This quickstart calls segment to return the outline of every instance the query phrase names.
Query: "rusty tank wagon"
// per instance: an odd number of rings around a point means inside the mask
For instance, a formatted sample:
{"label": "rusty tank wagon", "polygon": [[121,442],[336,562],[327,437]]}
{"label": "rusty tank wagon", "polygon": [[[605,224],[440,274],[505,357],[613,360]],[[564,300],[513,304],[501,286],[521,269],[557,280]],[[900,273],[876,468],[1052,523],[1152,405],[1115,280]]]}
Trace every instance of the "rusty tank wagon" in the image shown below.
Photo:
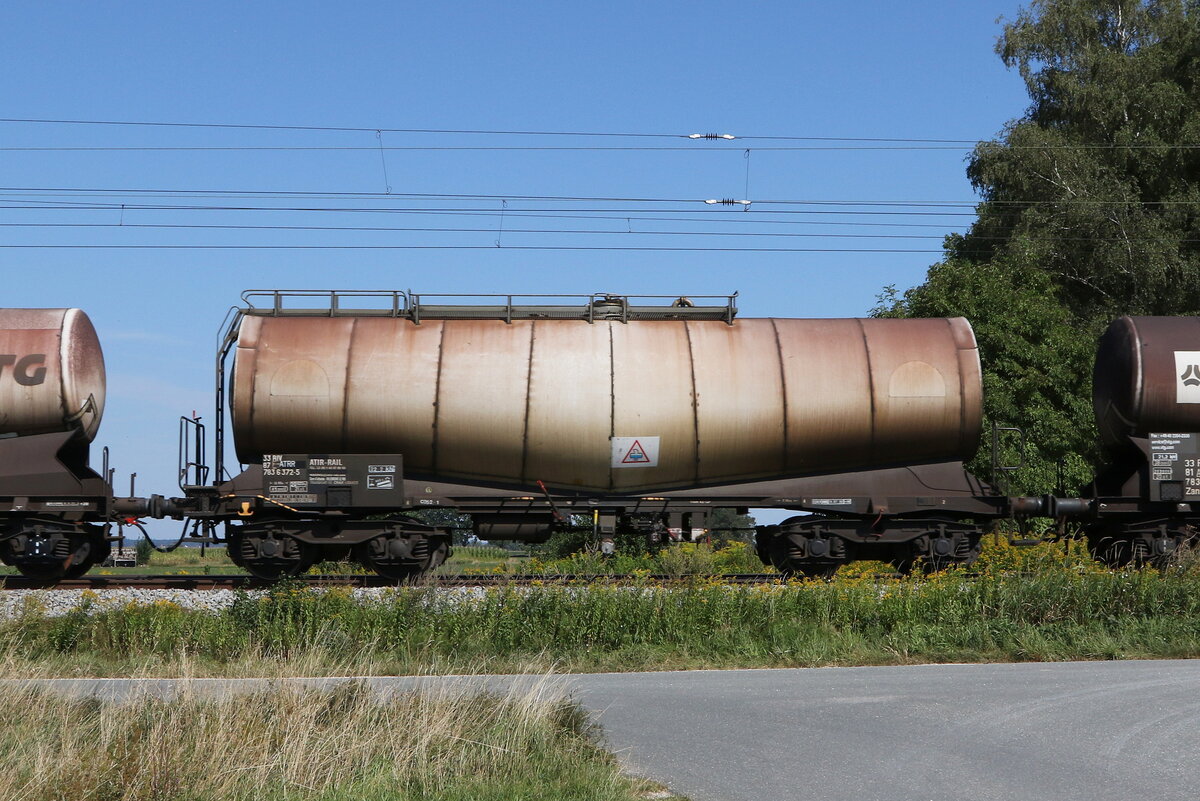
{"label": "rusty tank wagon", "polygon": [[226,525],[234,559],[262,577],[294,574],[349,549],[375,571],[401,579],[432,568],[449,553],[450,532],[418,522],[412,511],[446,507],[471,514],[479,538],[541,541],[565,526],[587,520],[602,540],[630,530],[661,541],[705,530],[713,510],[773,507],[813,513],[759,531],[759,550],[766,560],[788,570],[825,574],[854,557],[955,564],[972,560],[990,520],[1009,514],[1008,501],[962,468],[979,444],[981,424],[981,372],[974,335],[965,319],[746,319],[737,317],[736,297],[649,298],[603,295],[535,298],[434,298],[399,292],[247,292],[225,331],[217,375],[220,410],[229,402],[229,431],[218,414],[216,466],[232,444],[243,471],[184,486],[189,514]]}

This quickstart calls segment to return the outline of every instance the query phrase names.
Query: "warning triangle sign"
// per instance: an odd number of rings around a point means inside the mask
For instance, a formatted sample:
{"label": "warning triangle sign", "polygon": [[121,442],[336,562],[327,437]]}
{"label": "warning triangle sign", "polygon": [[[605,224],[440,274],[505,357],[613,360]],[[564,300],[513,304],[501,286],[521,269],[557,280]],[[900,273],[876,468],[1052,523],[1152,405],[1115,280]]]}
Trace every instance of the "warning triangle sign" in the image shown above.
{"label": "warning triangle sign", "polygon": [[647,435],[638,437],[611,437],[611,459],[610,466],[615,469],[628,468],[649,468],[658,466],[660,451],[660,437]]}
{"label": "warning triangle sign", "polygon": [[635,440],[621,461],[624,464],[638,464],[648,462],[649,458],[639,441]]}

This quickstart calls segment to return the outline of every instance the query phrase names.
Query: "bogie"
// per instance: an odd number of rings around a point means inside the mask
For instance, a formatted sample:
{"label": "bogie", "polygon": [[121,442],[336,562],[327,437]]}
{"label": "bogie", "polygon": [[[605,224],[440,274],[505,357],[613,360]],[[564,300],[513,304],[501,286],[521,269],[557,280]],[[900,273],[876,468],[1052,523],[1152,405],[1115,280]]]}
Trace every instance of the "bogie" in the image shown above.
{"label": "bogie", "polygon": [[1138,524],[1119,524],[1097,525],[1089,527],[1084,531],[1089,551],[1094,558],[1109,567],[1116,568],[1149,566],[1159,568],[1166,567],[1183,550],[1194,545],[1200,540],[1195,527],[1175,521],[1161,520]]}
{"label": "bogie", "polygon": [[301,575],[316,561],[318,551],[315,547],[287,533],[258,527],[229,536],[228,547],[232,559],[251,574],[261,579],[272,580]]}
{"label": "bogie", "polygon": [[77,578],[107,557],[110,546],[100,526],[50,519],[26,519],[12,522],[7,535],[0,539],[0,559],[6,564],[16,567],[22,575],[38,580],[55,581],[64,578]]}

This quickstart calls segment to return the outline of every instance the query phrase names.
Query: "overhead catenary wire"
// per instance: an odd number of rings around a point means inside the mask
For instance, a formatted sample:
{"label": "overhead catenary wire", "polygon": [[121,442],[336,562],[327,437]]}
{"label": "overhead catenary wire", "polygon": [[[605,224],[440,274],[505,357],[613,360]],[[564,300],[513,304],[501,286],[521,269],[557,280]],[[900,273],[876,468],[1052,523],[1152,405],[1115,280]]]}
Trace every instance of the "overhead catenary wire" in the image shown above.
{"label": "overhead catenary wire", "polygon": [[[72,187],[0,187],[0,212],[119,212],[117,221],[80,221],[3,220],[4,229],[84,229],[356,232],[435,235],[376,244],[232,243],[225,244],[153,243],[154,236],[130,243],[12,242],[0,244],[0,249],[171,250],[481,250],[767,253],[944,253],[944,248],[862,247],[751,247],[752,238],[793,238],[839,240],[942,240],[987,203],[1004,214],[1038,206],[1155,206],[1194,205],[1188,200],[1141,201],[1083,198],[1064,200],[979,199],[963,200],[836,200],[750,197],[750,156],[753,151],[856,150],[961,150],[990,142],[962,139],[811,136],[759,136],[725,134],[308,126],[103,120],[0,119],[0,124],[30,124],[365,133],[375,135],[374,144],[223,144],[5,145],[0,152],[335,152],[378,151],[385,191]],[[662,151],[742,154],[745,160],[743,199],[494,193],[392,192],[385,151]],[[503,235],[518,241],[450,245],[445,238],[473,234],[497,234],[497,228],[466,225],[386,225],[254,224],[235,222],[189,222],[184,215],[191,212],[228,212],[234,221],[242,213],[454,215],[506,219],[562,219],[623,222],[621,229],[543,226],[515,227],[503,223]],[[467,144],[422,140],[384,144],[383,134],[623,138],[692,140],[684,144]],[[521,243],[521,237],[588,237],[593,236],[694,237],[695,245],[610,245]],[[885,228],[938,228],[939,234],[784,231],[755,229],[713,230],[731,222],[763,226],[810,225]],[[1087,237],[1057,238],[1048,241],[1190,242],[1195,241]],[[1021,148],[1102,148],[1111,144],[1029,145]],[[738,238],[738,246],[703,245],[706,237]],[[155,212],[159,222],[128,220],[126,212]],[[1167,145],[1148,143],[1130,148],[1200,148],[1200,144]],[[1006,237],[976,236],[979,245]],[[938,219],[940,224],[909,222],[921,218]],[[675,230],[693,224],[704,224],[702,230]],[[650,220],[674,224],[644,228]],[[183,221],[157,215],[171,211]],[[785,143],[745,145],[749,141]]]}
{"label": "overhead catenary wire", "polygon": [[[173,251],[338,251],[350,252],[371,251],[490,251],[597,252],[694,253],[824,254],[919,254],[945,256],[944,249],[920,248],[774,247],[656,246],[619,246],[479,244],[461,245],[358,245],[338,244],[334,245],[226,244],[104,244],[100,243],[72,244],[53,243],[35,244],[1,243],[0,250]],[[991,255],[991,250],[976,249],[972,250],[955,250],[958,255]],[[1158,251],[1131,249],[1133,253],[1154,253]]]}
{"label": "overhead catenary wire", "polygon": [[[41,211],[114,210],[123,208],[130,210],[223,211],[238,211],[338,213],[399,214],[446,212],[450,213],[483,213],[500,214],[500,209],[476,207],[339,207],[197,205],[166,204],[105,203],[66,206],[24,205],[3,206],[0,210],[37,210]],[[947,211],[871,211],[824,209],[800,209],[758,210],[751,208],[745,213],[768,215],[820,215],[930,217],[974,217],[974,213]],[[623,215],[633,215],[645,210],[606,207],[593,209],[571,208],[573,212],[619,213]],[[655,214],[696,214],[696,209],[658,209],[653,210]],[[527,208],[523,212],[559,212],[562,208]],[[728,214],[722,211],[713,214]]]}
{"label": "overhead catenary wire", "polygon": [[[47,194],[64,196],[68,194],[88,194],[104,196],[119,196],[242,197],[357,198],[371,199],[388,198],[459,200],[532,201],[573,203],[577,202],[706,204],[718,202],[709,197],[655,197],[576,195],[545,195],[514,193],[424,192],[334,191],[326,190],[201,189],[129,187],[123,188],[101,187],[30,187],[0,186],[0,193]],[[932,207],[975,207],[979,201],[875,200],[778,199],[764,198],[752,201],[759,205],[913,206]]]}
{"label": "overhead catenary wire", "polygon": [[[910,228],[928,228],[946,231],[946,223],[872,222],[839,220],[769,219],[759,215],[748,218],[740,214],[727,216],[728,212],[718,210],[698,212],[704,216],[694,217],[673,216],[669,217],[656,216],[670,210],[656,209],[654,213],[638,210],[621,213],[562,213],[562,209],[552,211],[475,210],[400,209],[391,207],[380,211],[416,216],[435,216],[494,217],[503,215],[533,219],[607,220],[627,223],[631,221],[650,221],[693,222],[711,224],[806,226],[829,225],[847,227]],[[228,210],[222,207],[206,206],[154,206],[120,203],[102,203],[44,200],[37,203],[47,205],[0,205],[0,211],[91,211],[102,212],[127,209],[152,211],[193,210]],[[254,206],[237,209],[270,212],[280,210],[275,207]],[[0,196],[0,204],[10,204],[18,202]],[[337,211],[373,211],[370,209],[348,208]]]}
{"label": "overhead catenary wire", "polygon": [[[565,203],[582,203],[711,204],[725,202],[708,197],[655,197],[584,195],[547,195],[511,193],[431,192],[395,192],[328,190],[205,189],[130,187],[34,187],[0,186],[0,195],[32,197],[111,197],[130,196],[274,199],[283,198],[326,199],[365,199],[490,200],[512,202],[531,201]],[[1014,206],[1106,205],[1132,203],[1141,206],[1195,205],[1197,201],[1189,199],[1151,201],[1091,198],[1078,198],[1045,200],[1037,199],[937,200],[884,200],[769,198],[733,199],[730,203],[752,203],[757,206],[769,205],[800,206],[946,208],[975,208],[984,203],[995,207]]]}
{"label": "overhead catenary wire", "polygon": [[747,139],[797,141],[842,141],[968,144],[976,141],[968,139],[886,138],[864,137],[794,136],[755,136],[751,135],[645,132],[619,132],[477,129],[427,128],[394,128],[375,125],[369,126],[296,125],[274,124],[177,122],[171,121],[53,119],[39,118],[0,118],[0,123],[15,124],[44,124],[90,126],[114,126],[213,129],[268,130],[381,133],[510,136],[591,137],[666,138],[700,141]]}
{"label": "overhead catenary wire", "polygon": [[[28,118],[0,118],[0,124],[132,127],[193,129],[363,133],[378,134],[562,137],[658,139],[683,139],[699,144],[718,144],[714,151],[745,149],[740,145],[724,149],[718,145],[747,141],[784,141],[818,143],[852,143],[858,145],[893,145],[884,148],[845,146],[771,148],[780,150],[801,149],[845,149],[946,150],[959,151],[982,144],[1001,144],[987,138],[881,137],[817,135],[784,135],[597,131],[440,128],[398,128],[394,127],[239,123],[178,122],[173,121]],[[1013,149],[1101,149],[1108,150],[1197,149],[1200,143],[1102,143],[1003,145]],[[531,150],[552,149],[541,147],[420,147],[396,146],[387,149],[527,149]],[[376,147],[360,148],[232,147],[193,147],[169,149],[379,149]],[[115,149],[144,150],[169,148],[110,148],[97,146],[78,149],[98,150]],[[678,149],[699,152],[705,148],[683,147]],[[42,149],[76,150],[72,147],[47,148]],[[596,148],[582,148],[556,148],[591,150]]]}
{"label": "overhead catenary wire", "polygon": [[[736,146],[700,148],[683,146],[527,146],[505,145],[424,145],[338,146],[235,145],[219,146],[110,146],[88,145],[66,146],[1,146],[0,152],[288,152],[420,151],[435,152],[441,151],[586,152],[678,152],[720,154],[752,152],[864,152],[883,151],[960,153],[976,146],[1001,143],[984,140],[968,145],[813,144],[785,146],[761,145],[750,148]],[[1039,150],[1200,150],[1200,143],[1155,143],[1121,144],[1082,143],[1078,144],[1003,144],[1006,149],[1022,151]]]}
{"label": "overhead catenary wire", "polygon": [[[450,227],[256,225],[220,224],[138,223],[111,222],[105,223],[0,223],[0,228],[75,228],[86,229],[243,230],[398,233],[448,233],[452,234],[489,233],[555,235],[678,236],[701,237],[857,239],[921,240],[944,239],[945,234],[858,234],[764,231],[697,231],[610,229],[516,228]],[[1192,238],[1176,239],[1160,237],[1036,237],[1025,240],[1037,242],[1168,242],[1184,244],[1199,244],[1200,240]],[[973,241],[1008,241],[1008,236],[971,236]]]}
{"label": "overhead catenary wire", "polygon": [[765,231],[703,231],[571,229],[491,228],[451,228],[445,227],[339,226],[255,225],[220,224],[140,223],[111,222],[107,223],[0,223],[0,228],[167,229],[189,230],[193,229],[299,231],[460,233],[555,234],[586,234],[632,236],[691,236],[826,238],[875,239],[943,239],[940,234],[842,234]]}
{"label": "overhead catenary wire", "polygon": [[842,248],[777,248],[755,247],[671,247],[633,246],[498,245],[492,244],[476,245],[257,245],[165,244],[101,244],[97,243],[79,244],[22,244],[0,243],[0,249],[70,249],[93,250],[348,250],[514,250],[543,251],[627,251],[650,252],[816,253],[942,253],[942,249]]}

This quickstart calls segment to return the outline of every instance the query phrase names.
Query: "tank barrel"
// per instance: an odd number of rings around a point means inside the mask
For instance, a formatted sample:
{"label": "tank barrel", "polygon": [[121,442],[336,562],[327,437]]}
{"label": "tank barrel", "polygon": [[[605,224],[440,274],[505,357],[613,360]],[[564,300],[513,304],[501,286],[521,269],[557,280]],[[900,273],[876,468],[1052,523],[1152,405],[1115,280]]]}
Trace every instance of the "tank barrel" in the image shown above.
{"label": "tank barrel", "polygon": [[981,374],[975,338],[965,319],[696,319],[697,306],[637,307],[618,320],[604,314],[568,320],[553,306],[501,316],[494,306],[469,316],[460,307],[441,307],[438,318],[308,310],[285,315],[250,313],[241,321],[230,383],[231,428],[239,459],[250,465],[273,453],[403,453],[405,469],[435,478],[532,486],[541,478],[548,486],[598,492],[652,491],[871,467],[898,461],[966,460],[976,451],[981,424]]}

